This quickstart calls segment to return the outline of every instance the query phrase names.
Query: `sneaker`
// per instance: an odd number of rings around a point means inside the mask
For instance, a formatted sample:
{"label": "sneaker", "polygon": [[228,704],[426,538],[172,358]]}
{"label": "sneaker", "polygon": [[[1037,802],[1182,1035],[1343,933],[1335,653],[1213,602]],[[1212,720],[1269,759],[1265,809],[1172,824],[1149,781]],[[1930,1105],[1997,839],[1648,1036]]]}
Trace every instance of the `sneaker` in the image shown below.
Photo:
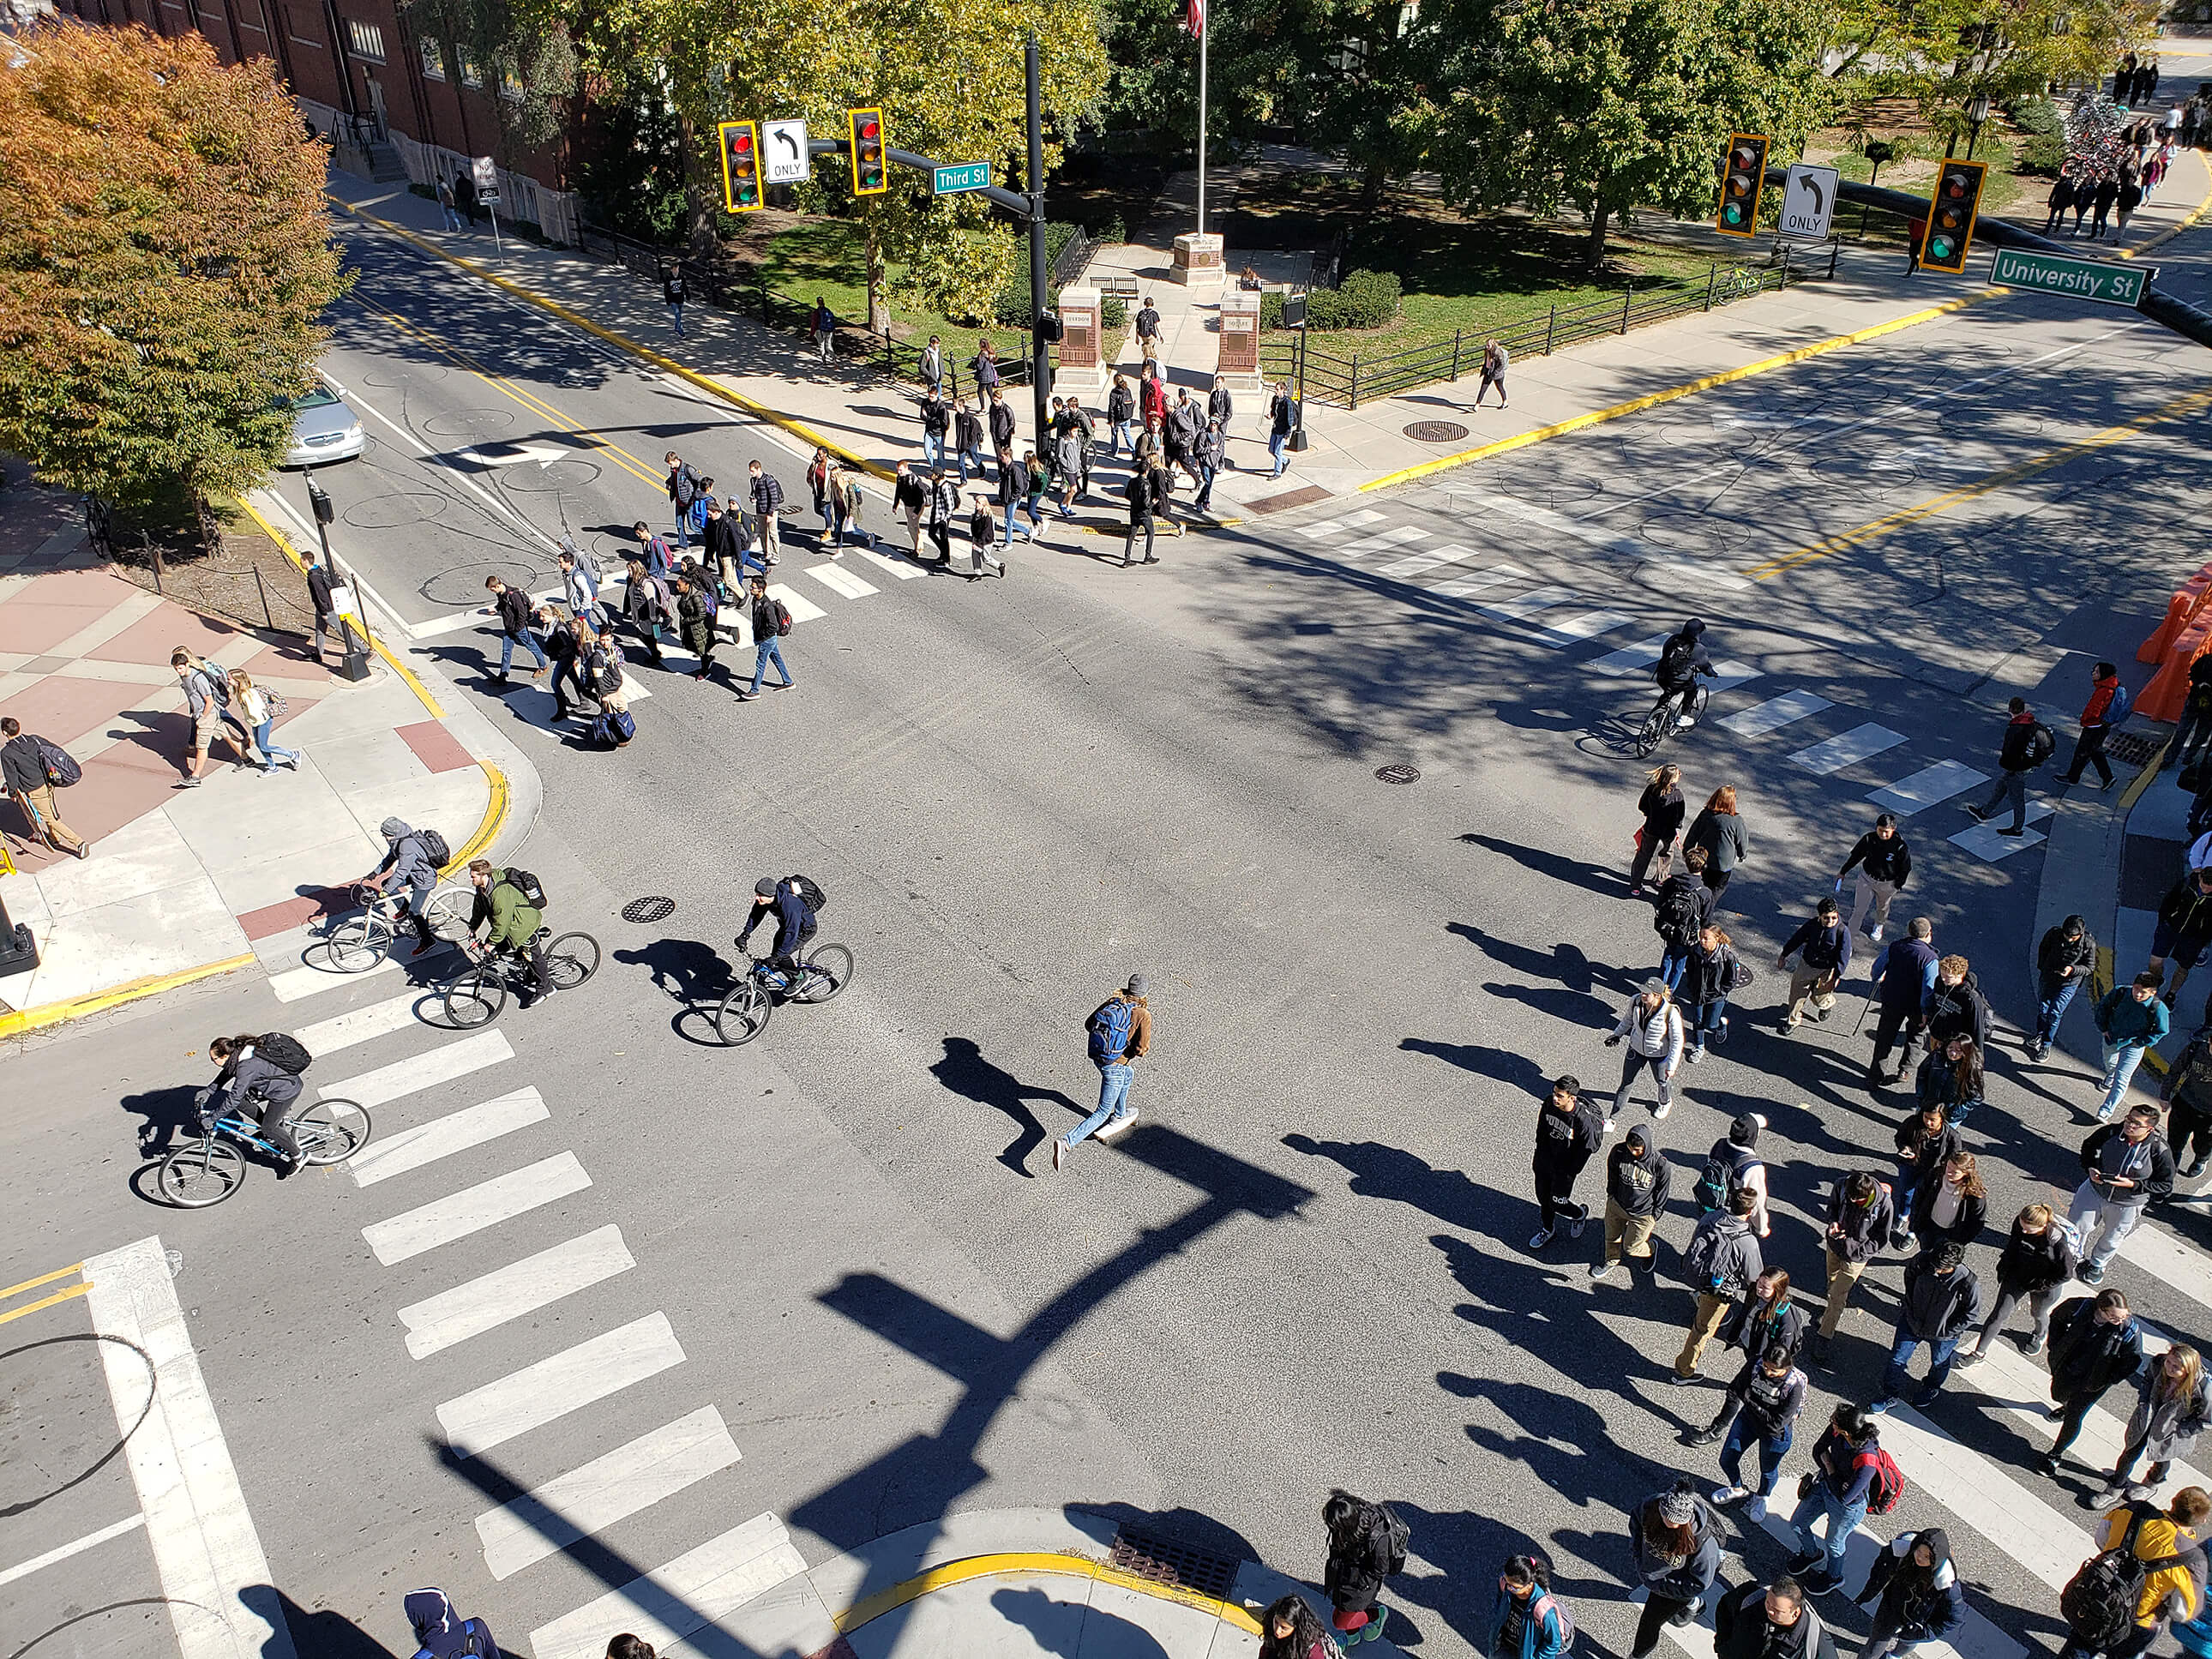
{"label": "sneaker", "polygon": [[2116,778],[2107,778],[2095,786],[2096,792],[2101,793],[2110,790],[2116,781]]}
{"label": "sneaker", "polygon": [[175,787],[179,788],[197,788],[202,787],[204,780],[198,777],[188,776],[180,780]]}
{"label": "sneaker", "polygon": [[2108,1483],[2094,1496],[2091,1501],[2092,1507],[2100,1510],[2110,1508],[2119,1502],[2128,1489],[2125,1486],[2118,1483]]}
{"label": "sneaker", "polygon": [[1652,1115],[1655,1121],[1666,1120],[1671,1111],[1671,1103],[1662,1103],[1654,1110]]}
{"label": "sneaker", "polygon": [[2023,1354],[2034,1355],[2042,1352],[2045,1345],[2045,1336],[2040,1333],[2032,1333],[2025,1336],[2015,1334],[2014,1340]]}
{"label": "sneaker", "polygon": [[2046,1477],[2056,1478],[2062,1473],[2062,1459],[2056,1454],[2046,1454],[2039,1462],[2038,1468]]}
{"label": "sneaker", "polygon": [[1590,1265],[1588,1271],[1589,1278],[1595,1282],[1602,1282],[1607,1279],[1616,1264],[1601,1261]]}
{"label": "sneaker", "polygon": [[1765,1496],[1754,1494],[1746,1503],[1744,1514],[1753,1522],[1763,1524],[1768,1515],[1768,1500]]}
{"label": "sneaker", "polygon": [[1066,1158],[1071,1149],[1064,1139],[1055,1138],[1053,1146],[1053,1168],[1056,1173],[1063,1169]]}
{"label": "sneaker", "polygon": [[2084,1263],[2077,1270],[2076,1277],[2081,1282],[2092,1285],[2097,1285],[2102,1283],[2104,1276],[2104,1267]]}
{"label": "sneaker", "polygon": [[2026,1051],[2027,1057],[2032,1061],[2039,1062],[2044,1060],[2049,1052],[2049,1045],[2038,1040],[2030,1042]]}
{"label": "sneaker", "polygon": [[1823,1571],[1808,1575],[1801,1581],[1802,1589],[1810,1595],[1821,1595],[1832,1593],[1842,1588],[1844,1581],[1840,1577]]}
{"label": "sneaker", "polygon": [[1702,1447],[1717,1443],[1722,1437],[1723,1431],[1718,1427],[1710,1427],[1686,1437],[1684,1443],[1692,1447]]}
{"label": "sneaker", "polygon": [[1695,1372],[1686,1376],[1670,1369],[1667,1374],[1666,1380],[1670,1386],[1680,1387],[1690,1386],[1700,1380]]}
{"label": "sneaker", "polygon": [[2180,1172],[2184,1178],[2193,1179],[2203,1176],[2212,1163],[2212,1158],[2200,1156]]}
{"label": "sneaker", "polygon": [[1693,727],[1697,723],[1695,715],[1685,715],[1677,721],[1677,731],[1686,731]]}
{"label": "sneaker", "polygon": [[1704,1607],[1704,1597],[1700,1595],[1668,1617],[1666,1621],[1669,1626],[1684,1626],[1694,1623]]}
{"label": "sneaker", "polygon": [[1812,1011],[1811,1018],[1817,1022],[1826,1022],[1832,1011],[1832,1004],[1828,1005],[1816,1005]]}
{"label": "sneaker", "polygon": [[1720,1023],[1719,1029],[1708,1039],[1713,1046],[1721,1046],[1725,1044],[1728,1036],[1729,1022],[1724,1015]]}
{"label": "sneaker", "polygon": [[1701,1044],[1690,1048],[1686,1054],[1686,1060],[1692,1064],[1702,1064],[1706,1056],[1705,1048]]}
{"label": "sneaker", "polygon": [[1868,938],[1870,942],[1877,944],[1881,942],[1885,929],[1881,924],[1875,924],[1866,930]]}
{"label": "sneaker", "polygon": [[1967,805],[1965,809],[1969,814],[1978,822],[1986,822],[1990,815],[1988,810],[1978,805]]}
{"label": "sneaker", "polygon": [[2097,1120],[2100,1122],[2109,1122],[2112,1117],[2116,1109],[2113,1103],[2107,1103],[2100,1105],[2096,1114]]}
{"label": "sneaker", "polygon": [[1541,1251],[1552,1243],[1554,1237],[1554,1231],[1550,1228],[1542,1228],[1529,1239],[1528,1248],[1532,1252]]}
{"label": "sneaker", "polygon": [[1872,1416],[1885,1415],[1893,1410],[1900,1402],[1893,1397],[1886,1396],[1874,1401],[1864,1408],[1867,1414]]}
{"label": "sneaker", "polygon": [[1730,1486],[1714,1490],[1711,1495],[1711,1502],[1717,1506],[1728,1506],[1744,1500],[1751,1495],[1748,1488]]}
{"label": "sneaker", "polygon": [[1818,1553],[1800,1553],[1791,1557],[1787,1563],[1787,1570],[1791,1576],[1802,1579],[1824,1560],[1825,1557]]}
{"label": "sneaker", "polygon": [[1587,1222],[1587,1217],[1578,1217],[1569,1223],[1570,1237],[1577,1239],[1583,1236]]}
{"label": "sneaker", "polygon": [[1941,1398],[1941,1389],[1928,1389],[1915,1397],[1911,1402],[1914,1409],[1924,1413],[1932,1409]]}
{"label": "sneaker", "polygon": [[1601,1128],[1601,1134],[1609,1134],[1614,1132],[1615,1120],[1609,1115],[1603,1119]]}
{"label": "sneaker", "polygon": [[2024,834],[2024,828],[2020,825],[1999,829],[1996,833],[2002,836],[2011,837],[2021,837]]}
{"label": "sneaker", "polygon": [[2133,1482],[2126,1487],[2124,1496],[2128,1501],[2137,1503],[2147,1501],[2152,1497],[2155,1489],[2151,1484],[2144,1482]]}
{"label": "sneaker", "polygon": [[1110,1118],[1097,1132],[1098,1139],[1110,1139],[1127,1132],[1133,1125],[1139,1115],[1137,1108],[1127,1108]]}

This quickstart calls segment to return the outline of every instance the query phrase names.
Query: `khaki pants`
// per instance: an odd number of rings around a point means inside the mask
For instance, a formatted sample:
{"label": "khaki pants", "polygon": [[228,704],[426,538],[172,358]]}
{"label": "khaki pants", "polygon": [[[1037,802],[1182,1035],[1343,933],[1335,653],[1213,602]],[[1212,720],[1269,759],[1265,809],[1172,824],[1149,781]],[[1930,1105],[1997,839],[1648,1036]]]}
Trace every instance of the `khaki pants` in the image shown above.
{"label": "khaki pants", "polygon": [[922,532],[922,519],[919,509],[908,505],[902,509],[909,530],[910,547],[913,556],[918,560]]}
{"label": "khaki pants", "polygon": [[1856,877],[1850,926],[1854,933],[1858,933],[1870,909],[1875,925],[1886,930],[1891,907],[1896,890],[1895,884],[1869,878],[1862,868]]}
{"label": "khaki pants", "polygon": [[1696,1310],[1686,1341],[1674,1365],[1675,1374],[1685,1378],[1696,1375],[1700,1358],[1733,1301],[1724,1295],[1698,1292],[1696,1298]]}
{"label": "khaki pants", "polygon": [[1829,970],[1810,968],[1801,963],[1791,970],[1785,1023],[1793,1027],[1801,1022],[1803,1012],[1803,1005],[1808,997],[1823,1017],[1834,1006],[1838,977]]}
{"label": "khaki pants", "polygon": [[55,806],[53,789],[50,784],[31,791],[14,792],[16,801],[33,830],[42,834],[48,846],[56,850],[74,854],[85,844],[82,839],[60,819]]}
{"label": "khaki pants", "polygon": [[1826,1252],[1827,1271],[1827,1301],[1818,1328],[1822,1338],[1831,1339],[1835,1335],[1853,1287],[1865,1269],[1867,1263],[1849,1261],[1831,1248]]}
{"label": "khaki pants", "polygon": [[1631,1215],[1609,1196],[1605,1207],[1605,1263],[1608,1267],[1618,1264],[1625,1255],[1640,1261],[1651,1262],[1654,1255],[1650,1243],[1656,1218],[1651,1215]]}

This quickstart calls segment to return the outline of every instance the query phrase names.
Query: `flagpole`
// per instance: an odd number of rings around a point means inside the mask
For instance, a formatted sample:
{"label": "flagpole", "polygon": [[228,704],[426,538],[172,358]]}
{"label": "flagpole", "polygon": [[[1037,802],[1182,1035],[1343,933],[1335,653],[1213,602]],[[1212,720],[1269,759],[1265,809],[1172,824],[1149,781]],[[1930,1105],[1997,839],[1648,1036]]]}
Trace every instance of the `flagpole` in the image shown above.
{"label": "flagpole", "polygon": [[1197,207],[1197,232],[1201,238],[1205,235],[1207,105],[1207,46],[1210,37],[1210,0],[1199,0],[1200,58],[1199,84],[1199,102]]}

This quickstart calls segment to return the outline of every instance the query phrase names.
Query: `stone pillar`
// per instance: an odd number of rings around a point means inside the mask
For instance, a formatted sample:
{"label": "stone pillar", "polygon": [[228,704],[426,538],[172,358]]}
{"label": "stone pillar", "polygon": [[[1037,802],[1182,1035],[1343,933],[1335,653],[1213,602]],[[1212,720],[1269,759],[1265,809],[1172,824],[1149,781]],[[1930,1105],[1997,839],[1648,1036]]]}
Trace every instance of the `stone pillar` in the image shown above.
{"label": "stone pillar", "polygon": [[1093,398],[1103,392],[1106,383],[1102,347],[1101,296],[1095,288],[1073,285],[1061,290],[1058,307],[1064,332],[1059,346],[1055,384],[1060,390]]}
{"label": "stone pillar", "polygon": [[1235,290],[1224,293],[1219,306],[1218,357],[1217,371],[1232,389],[1255,390],[1259,383],[1261,294],[1257,291]]}
{"label": "stone pillar", "polygon": [[1175,238],[1171,276],[1174,281],[1188,286],[1208,286],[1220,283],[1224,273],[1224,247],[1223,239],[1218,234],[1190,233]]}

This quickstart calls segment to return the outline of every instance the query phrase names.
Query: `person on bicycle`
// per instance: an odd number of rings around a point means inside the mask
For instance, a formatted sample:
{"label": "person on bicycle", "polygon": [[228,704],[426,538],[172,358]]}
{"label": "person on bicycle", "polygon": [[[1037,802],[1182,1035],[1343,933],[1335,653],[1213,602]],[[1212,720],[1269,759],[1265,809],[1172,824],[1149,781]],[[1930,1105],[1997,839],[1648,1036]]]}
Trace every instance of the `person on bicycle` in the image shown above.
{"label": "person on bicycle", "polygon": [[276,1146],[285,1159],[277,1170],[280,1180],[301,1164],[301,1150],[289,1126],[289,1118],[302,1091],[301,1079],[272,1062],[258,1052],[259,1038],[251,1036],[216,1036],[208,1044],[208,1055],[222,1066],[213,1083],[197,1097],[204,1125],[227,1112],[256,1123],[259,1135]]}
{"label": "person on bicycle", "polygon": [[406,890],[400,902],[399,919],[411,921],[418,943],[410,957],[420,957],[437,947],[426,915],[429,899],[438,880],[438,864],[422,835],[395,816],[384,820],[379,828],[387,844],[387,854],[376,869],[351,884],[373,886],[380,891],[388,891],[395,881]]}
{"label": "person on bicycle", "polygon": [[776,931],[768,963],[786,975],[785,989],[797,989],[802,972],[797,952],[814,936],[817,919],[794,878],[763,877],[755,885],[756,897],[746,923],[734,941],[740,950],[748,950],[748,941],[756,927],[772,911],[776,915]]}
{"label": "person on bicycle", "polygon": [[506,868],[495,868],[487,858],[471,860],[467,870],[476,890],[470,922],[470,933],[489,925],[484,942],[495,954],[504,951],[526,957],[534,976],[534,994],[521,1005],[533,1007],[556,994],[544,948],[537,935],[544,924],[544,912],[534,906]]}
{"label": "person on bicycle", "polygon": [[1679,698],[1678,729],[1688,729],[1695,724],[1693,708],[1697,676],[1714,677],[1717,672],[1701,640],[1707,625],[1702,618],[1693,617],[1685,622],[1681,629],[1667,638],[1653,672],[1662,690],[1661,704]]}

